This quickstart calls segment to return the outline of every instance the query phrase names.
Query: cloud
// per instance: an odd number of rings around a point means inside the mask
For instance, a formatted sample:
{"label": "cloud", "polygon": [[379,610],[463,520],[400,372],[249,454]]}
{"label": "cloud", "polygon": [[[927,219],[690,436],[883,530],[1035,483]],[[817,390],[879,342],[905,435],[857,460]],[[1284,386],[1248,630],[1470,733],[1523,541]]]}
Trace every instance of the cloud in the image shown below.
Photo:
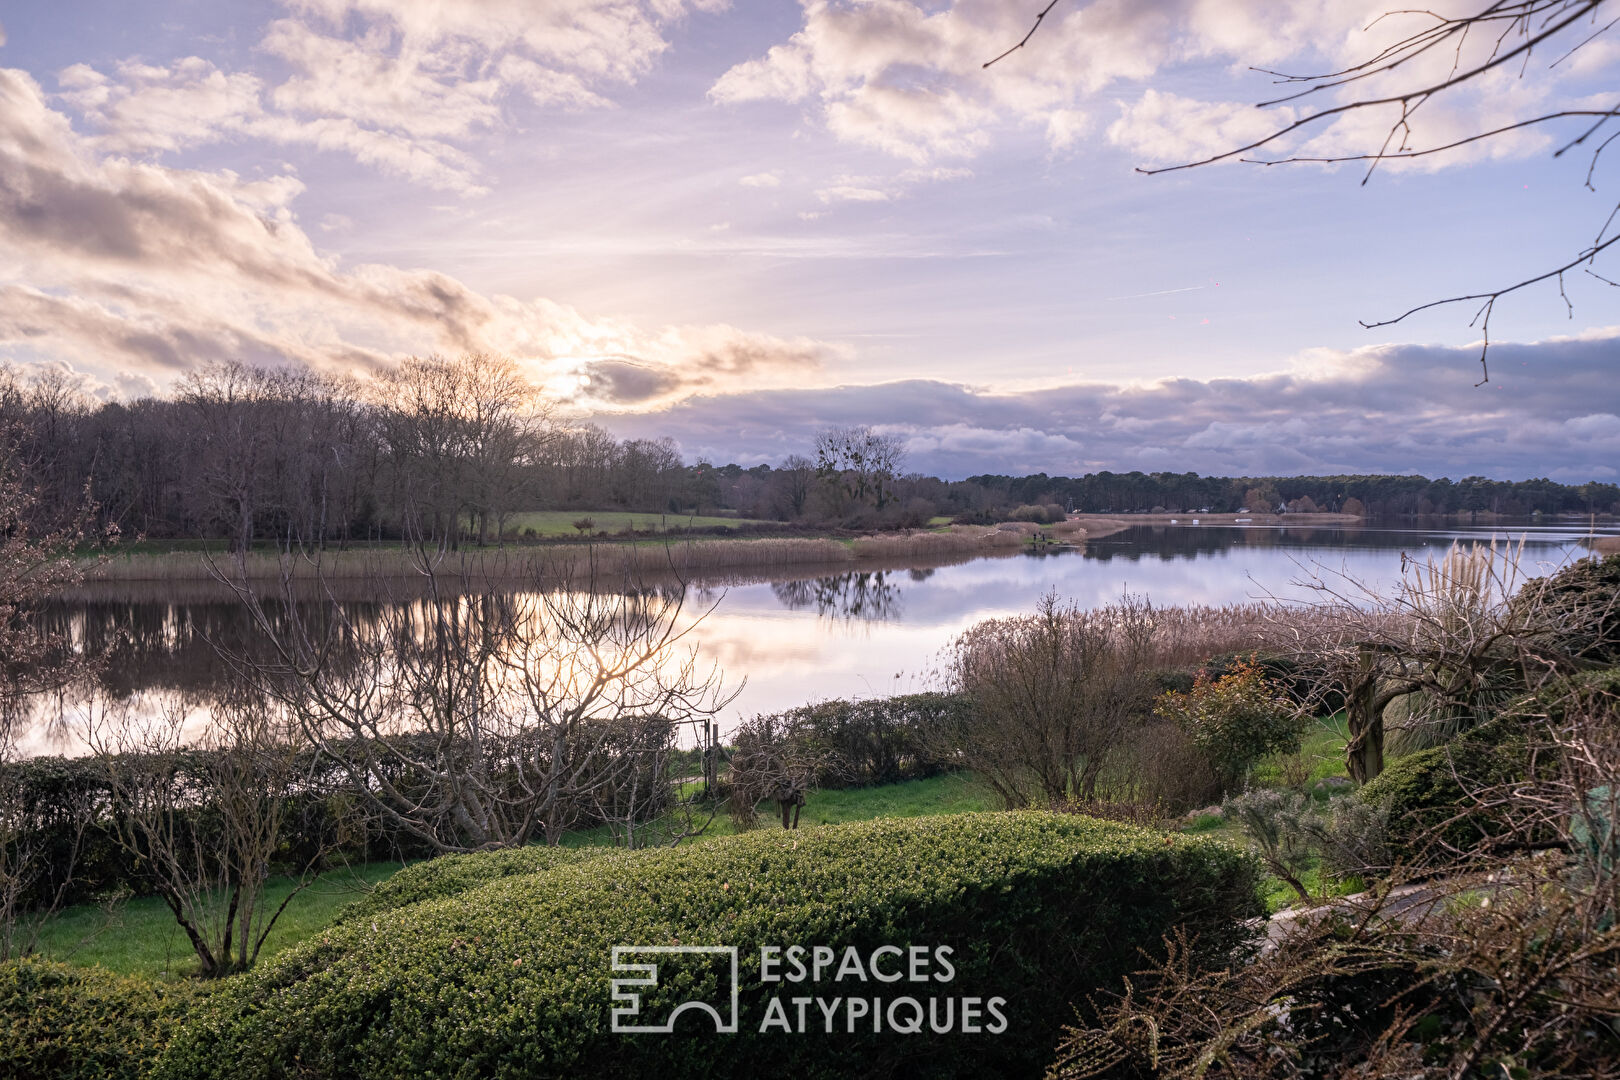
{"label": "cloud", "polygon": [[[1303,111],[1257,110],[1166,93],[1148,83],[1184,75],[1206,86],[1212,75],[1231,80],[1242,67],[1329,72],[1354,64],[1426,26],[1430,17],[1411,12],[1379,21],[1389,5],[1382,0],[1100,0],[1057,7],[1026,45],[986,70],[985,61],[1025,38],[1036,9],[999,0],[803,0],[803,25],[785,41],[721,74],[708,95],[724,106],[769,101],[808,105],[834,136],[915,162],[971,157],[984,151],[1000,129],[1023,126],[1040,128],[1053,151],[1072,151],[1093,128],[1089,105],[1105,93],[1119,98],[1126,119],[1108,128],[1110,141],[1155,161],[1182,160],[1229,149],[1272,131]],[[1517,68],[1472,81],[1469,86],[1424,104],[1414,126],[1417,140],[1433,145],[1542,107],[1553,91],[1599,74],[1590,56],[1582,62],[1519,80]],[[1311,156],[1362,152],[1378,147],[1399,113],[1387,111],[1344,117],[1307,132],[1288,147]],[[1407,60],[1391,76],[1368,79],[1310,99],[1308,109],[1445,78],[1454,59],[1450,47]],[[1455,155],[1424,159],[1418,167],[1435,168],[1483,156],[1518,156],[1546,145],[1537,133],[1522,133]],[[1464,64],[1478,60],[1493,46],[1487,34],[1467,41],[1459,57]],[[1254,94],[1276,94],[1276,87],[1255,81]]]}
{"label": "cloud", "polygon": [[290,16],[270,21],[258,46],[287,70],[274,86],[250,72],[228,73],[195,56],[165,67],[124,60],[105,73],[79,63],[60,72],[61,98],[97,130],[100,148],[127,153],[160,153],[241,136],[349,154],[365,165],[433,188],[477,196],[485,191],[477,158],[458,145],[507,126],[510,102],[520,99],[540,108],[600,108],[611,104],[601,89],[635,82],[668,46],[664,30],[691,10],[717,10],[717,0],[550,0],[462,0],[451,4],[382,2],[378,0],[282,0]]}
{"label": "cloud", "polygon": [[952,181],[972,177],[972,171],[964,168],[933,167],[929,168],[908,168],[891,177],[859,176],[836,176],[830,185],[818,189],[814,192],[823,205],[839,203],[874,203],[891,202],[906,196],[912,188],[921,184]]}
{"label": "cloud", "polygon": [[844,202],[883,202],[890,201],[892,197],[890,193],[879,189],[849,185],[835,185],[830,187],[816,190],[816,195],[823,203]]}
{"label": "cloud", "polygon": [[70,363],[111,386],[119,373],[160,385],[194,364],[225,357],[263,364],[295,363],[342,372],[370,369],[408,353],[488,349],[526,362],[537,380],[567,389],[561,397],[603,408],[667,403],[685,394],[728,386],[787,385],[814,373],[835,348],[807,339],[782,339],[723,325],[649,328],[586,315],[550,300],[480,294],[445,273],[380,264],[345,265],[317,248],[293,212],[304,185],[291,175],[248,180],[230,172],[176,169],[106,153],[100,139],[79,135],[26,73],[0,68],[0,251],[0,356]]}
{"label": "cloud", "polygon": [[1245,378],[1173,379],[1141,385],[1073,384],[1020,393],[998,393],[935,381],[918,380],[877,385],[692,396],[667,409],[605,418],[606,425],[623,435],[671,435],[687,457],[752,464],[806,451],[821,427],[868,423],[906,439],[911,469],[956,478],[984,472],[1071,474],[1103,470],[1186,471],[1224,475],[1386,473],[1523,478],[1545,475],[1572,482],[1620,479],[1620,385],[1611,374],[1620,360],[1620,327],[1571,338],[1492,346],[1493,369],[1504,374],[1476,390],[1478,349],[1385,344],[1346,352],[1319,350],[1300,357],[1294,371]]}
{"label": "cloud", "polygon": [[779,171],[772,171],[740,177],[739,182],[742,186],[762,188],[775,188],[781,185],[781,177]]}

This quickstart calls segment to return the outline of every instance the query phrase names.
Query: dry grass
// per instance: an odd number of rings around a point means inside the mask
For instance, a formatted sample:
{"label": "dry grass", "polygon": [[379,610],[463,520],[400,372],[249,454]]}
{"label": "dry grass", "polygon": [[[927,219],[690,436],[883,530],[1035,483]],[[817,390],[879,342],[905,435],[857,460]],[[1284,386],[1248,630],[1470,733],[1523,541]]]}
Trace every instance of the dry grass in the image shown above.
{"label": "dry grass", "polygon": [[[803,565],[834,567],[884,560],[963,558],[1017,548],[1027,540],[1024,531],[1002,532],[992,528],[956,526],[949,531],[881,534],[845,542],[828,538],[773,538],[749,540],[705,540],[542,546],[448,553],[435,566],[442,579],[497,580],[597,576],[678,574],[686,577],[713,571],[741,571]],[[202,555],[169,553],[121,555],[84,567],[87,583],[210,581],[210,563]],[[317,574],[328,580],[419,577],[421,570],[414,554],[400,549],[330,551],[292,559],[300,576]],[[270,553],[253,553],[242,559],[217,555],[212,565],[234,578],[277,579],[283,575],[284,558]]]}
{"label": "dry grass", "polygon": [[1605,555],[1620,554],[1620,536],[1604,536],[1595,538],[1590,542],[1593,551],[1599,554]]}

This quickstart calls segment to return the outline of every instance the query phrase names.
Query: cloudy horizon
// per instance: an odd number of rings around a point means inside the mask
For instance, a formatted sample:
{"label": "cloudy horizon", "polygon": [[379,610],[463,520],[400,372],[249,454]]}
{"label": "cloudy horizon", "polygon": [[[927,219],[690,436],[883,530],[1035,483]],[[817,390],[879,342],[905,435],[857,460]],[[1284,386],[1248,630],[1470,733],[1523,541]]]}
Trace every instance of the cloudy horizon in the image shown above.
{"label": "cloudy horizon", "polygon": [[[363,375],[411,355],[487,350],[513,357],[562,409],[624,435],[675,437],[687,457],[752,464],[807,450],[818,426],[865,422],[905,438],[911,467],[938,474],[1168,470],[1221,474],[1383,472],[1611,481],[1620,475],[1620,318],[1606,279],[1572,272],[1563,283],[1512,294],[1491,313],[1491,380],[1479,386],[1480,333],[1472,307],[1441,307],[1371,331],[1361,328],[1433,299],[1497,287],[1569,261],[1607,213],[1603,169],[1583,188],[1589,158],[1553,157],[1564,129],[1532,129],[1362,178],[1356,168],[1220,166],[1150,177],[1135,171],[1230,149],[1302,114],[1300,103],[1255,110],[1277,88],[1250,67],[1326,71],[1362,56],[1397,28],[1365,29],[1386,4],[1313,0],[1093,0],[1060,6],[1026,47],[985,71],[983,62],[1023,36],[1038,5],[1006,0],[813,0],[740,6],[720,0],[482,0],[458,5],[352,0],[274,0],[224,7],[174,0],[142,10],[91,0],[0,13],[0,362],[70,368],[100,398],[161,394],[196,366],[225,359]],[[1534,78],[1491,77],[1426,114],[1416,137],[1433,144],[1525,114],[1593,102],[1619,46],[1605,37],[1556,66],[1538,58]],[[1307,157],[1352,153],[1381,137],[1378,121],[1347,113],[1287,147]]]}

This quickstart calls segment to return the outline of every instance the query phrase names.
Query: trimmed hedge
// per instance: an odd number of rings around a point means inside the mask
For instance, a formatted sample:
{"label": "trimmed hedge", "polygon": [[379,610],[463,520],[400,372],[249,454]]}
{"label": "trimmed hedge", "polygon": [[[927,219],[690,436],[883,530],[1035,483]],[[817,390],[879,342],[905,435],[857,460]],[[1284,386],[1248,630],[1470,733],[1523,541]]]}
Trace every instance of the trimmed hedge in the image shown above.
{"label": "trimmed hedge", "polygon": [[841,788],[875,786],[940,775],[951,767],[941,752],[946,734],[970,713],[970,705],[961,694],[927,692],[857,700],[834,699],[787,710],[768,716],[776,730],[788,732],[809,749],[829,753],[829,762],[816,778],[818,788]]}
{"label": "trimmed hedge", "polygon": [[192,984],[167,984],[113,973],[100,968],[82,968],[30,959],[0,963],[0,1076],[52,1080],[137,1080],[144,1077],[202,989]]}
{"label": "trimmed hedge", "polygon": [[371,917],[423,901],[453,897],[502,878],[545,871],[557,866],[583,861],[611,850],[604,848],[571,848],[531,846],[469,855],[448,855],[407,866],[369,890],[360,898],[344,907],[334,921],[336,925]]}
{"label": "trimmed hedge", "polygon": [[[1210,950],[1227,949],[1248,933],[1241,921],[1261,913],[1253,857],[1221,842],[1160,834],[1093,819],[1031,812],[883,821],[721,838],[689,848],[607,853],[340,925],[230,983],[173,1040],[156,1073],[163,1078],[373,1077],[756,1076],[818,1077],[920,1075],[946,1077],[1039,1075],[1076,1003],[1142,965],[1138,949],[1155,949],[1170,928],[1184,924]],[[703,1018],[671,1035],[610,1032],[610,953],[615,945],[737,945],[741,962],[739,1031],[721,1035]],[[759,1032],[770,999],[778,995],[792,1017],[791,997],[1004,997],[1007,1029],[1001,1034],[873,1034],[869,1015],[848,1032],[844,1005],[828,1035],[816,1005],[808,1006],[808,1033]],[[855,947],[863,958],[880,946],[951,946],[954,980],[887,985],[853,980],[795,984],[760,982],[761,945]],[[714,997],[720,982],[714,970],[677,968],[666,984],[642,990],[644,1015],[664,1013],[693,994]],[[474,855],[453,863],[457,875],[493,856]]]}

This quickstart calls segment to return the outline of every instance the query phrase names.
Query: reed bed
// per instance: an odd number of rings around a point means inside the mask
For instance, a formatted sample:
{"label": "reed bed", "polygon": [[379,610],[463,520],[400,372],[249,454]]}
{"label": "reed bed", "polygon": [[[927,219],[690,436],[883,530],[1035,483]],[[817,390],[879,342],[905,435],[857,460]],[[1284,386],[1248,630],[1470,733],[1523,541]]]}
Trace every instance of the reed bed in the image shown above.
{"label": "reed bed", "polygon": [[1594,538],[1591,542],[1592,550],[1596,553],[1602,555],[1620,554],[1620,536],[1604,536]]}
{"label": "reed bed", "polygon": [[[694,574],[705,571],[812,565],[823,567],[856,564],[871,560],[964,556],[1016,548],[1027,541],[1026,532],[956,526],[948,532],[884,533],[847,542],[829,538],[773,538],[742,540],[700,540],[556,545],[448,552],[436,558],[434,567],[437,577],[483,580],[557,578],[617,575]],[[232,578],[278,579],[290,572],[299,576],[318,575],[328,580],[418,577],[421,573],[420,557],[404,549],[352,549],[290,555],[255,552],[244,557],[219,555],[209,559],[190,553],[116,555],[84,564],[86,583],[208,581],[219,572]]]}

